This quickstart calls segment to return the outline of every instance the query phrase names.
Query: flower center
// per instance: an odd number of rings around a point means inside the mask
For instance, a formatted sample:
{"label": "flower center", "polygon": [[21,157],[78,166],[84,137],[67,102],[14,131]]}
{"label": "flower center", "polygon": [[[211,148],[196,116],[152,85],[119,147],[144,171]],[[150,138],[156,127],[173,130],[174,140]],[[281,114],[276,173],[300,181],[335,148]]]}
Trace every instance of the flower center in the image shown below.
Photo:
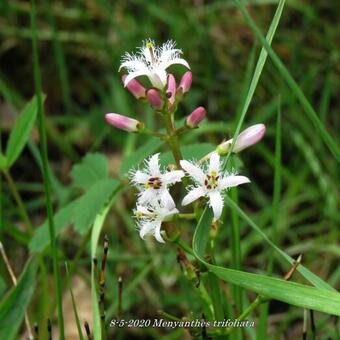
{"label": "flower center", "polygon": [[156,212],[151,209],[147,209],[148,211],[148,213],[144,212],[138,211],[135,212],[135,218],[138,219],[142,219],[143,217],[151,219],[155,218],[157,216]]}
{"label": "flower center", "polygon": [[154,46],[152,42],[147,42],[146,47],[148,48],[150,55],[150,57],[153,65],[154,63],[155,65],[156,61],[154,53]]}
{"label": "flower center", "polygon": [[160,189],[162,185],[162,183],[159,177],[150,177],[147,183],[146,182],[144,186],[146,189],[151,188],[156,189]]}
{"label": "flower center", "polygon": [[207,175],[205,180],[204,183],[207,189],[216,189],[218,185],[218,181],[219,177],[216,172],[214,170],[210,172],[210,175]]}

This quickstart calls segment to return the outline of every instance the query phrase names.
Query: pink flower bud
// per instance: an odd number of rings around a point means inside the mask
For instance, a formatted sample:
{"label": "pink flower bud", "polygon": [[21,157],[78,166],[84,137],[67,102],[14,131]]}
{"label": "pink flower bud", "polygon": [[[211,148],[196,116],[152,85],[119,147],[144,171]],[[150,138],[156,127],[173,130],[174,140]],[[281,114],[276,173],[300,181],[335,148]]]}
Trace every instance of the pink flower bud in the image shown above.
{"label": "pink flower bud", "polygon": [[135,98],[138,99],[145,98],[146,96],[146,90],[137,80],[133,79],[127,84],[125,86],[125,80],[127,76],[128,75],[123,75],[122,77],[122,81],[124,85]]}
{"label": "pink flower bud", "polygon": [[[248,128],[241,132],[237,138],[232,151],[235,153],[237,153],[254,144],[261,140],[264,135],[266,128],[264,124],[257,124]],[[225,155],[229,150],[233,142],[233,138],[227,141],[220,144],[217,148],[218,153],[221,155]]]}
{"label": "pink flower bud", "polygon": [[173,105],[175,101],[176,89],[176,81],[174,76],[172,75],[174,74],[170,74],[168,75],[168,79],[166,95],[169,100],[170,104]]}
{"label": "pink flower bud", "polygon": [[151,89],[147,91],[147,98],[152,108],[157,109],[161,109],[163,106],[163,100],[158,90],[154,89]]}
{"label": "pink flower bud", "polygon": [[117,128],[130,132],[134,132],[138,131],[142,123],[135,119],[122,115],[114,113],[109,113],[105,115],[105,117],[106,121],[111,125]]}
{"label": "pink flower bud", "polygon": [[205,108],[203,107],[198,107],[187,117],[186,122],[186,126],[190,128],[194,128],[198,126],[201,121],[205,118],[206,112]]}
{"label": "pink flower bud", "polygon": [[192,82],[192,73],[191,71],[187,71],[182,77],[182,78],[179,85],[178,90],[179,91],[183,94],[187,93],[190,89]]}

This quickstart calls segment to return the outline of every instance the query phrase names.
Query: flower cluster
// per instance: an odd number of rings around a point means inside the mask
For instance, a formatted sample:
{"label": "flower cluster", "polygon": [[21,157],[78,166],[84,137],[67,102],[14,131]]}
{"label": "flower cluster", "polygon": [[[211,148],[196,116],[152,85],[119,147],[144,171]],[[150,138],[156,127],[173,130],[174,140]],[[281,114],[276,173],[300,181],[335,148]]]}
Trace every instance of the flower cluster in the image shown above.
{"label": "flower cluster", "polygon": [[[180,64],[190,69],[188,62],[181,58],[182,51],[176,47],[174,41],[169,41],[159,47],[150,39],[145,41],[136,54],[125,53],[119,70],[124,69],[128,72],[122,76],[122,80],[124,85],[136,99],[148,102],[154,111],[162,114],[166,122],[167,134],[147,129],[145,124],[135,119],[116,113],[108,113],[105,117],[108,123],[115,127],[125,131],[151,135],[161,138],[169,143],[178,166],[161,166],[160,154],[156,153],[147,159],[142,167],[130,171],[130,180],[132,185],[136,187],[138,192],[136,206],[134,214],[141,239],[148,235],[153,235],[157,241],[164,243],[161,231],[162,223],[171,221],[180,213],[170,192],[170,188],[175,184],[180,182],[185,184],[187,193],[182,200],[181,205],[186,206],[200,199],[207,203],[212,208],[215,221],[220,219],[224,204],[223,198],[225,193],[229,188],[250,182],[249,178],[225,170],[221,157],[231,152],[237,153],[259,141],[265,133],[265,125],[257,124],[243,131],[237,136],[235,141],[230,139],[218,145],[214,151],[204,157],[198,162],[183,159],[178,145],[174,143],[180,134],[198,127],[207,114],[204,107],[198,107],[191,112],[184,121],[184,126],[178,129],[175,125],[174,113],[178,104],[190,89],[192,82],[192,71],[186,71],[183,75],[178,86],[174,75],[166,71],[172,64]],[[150,88],[146,87],[135,78],[147,76],[151,84]]]}

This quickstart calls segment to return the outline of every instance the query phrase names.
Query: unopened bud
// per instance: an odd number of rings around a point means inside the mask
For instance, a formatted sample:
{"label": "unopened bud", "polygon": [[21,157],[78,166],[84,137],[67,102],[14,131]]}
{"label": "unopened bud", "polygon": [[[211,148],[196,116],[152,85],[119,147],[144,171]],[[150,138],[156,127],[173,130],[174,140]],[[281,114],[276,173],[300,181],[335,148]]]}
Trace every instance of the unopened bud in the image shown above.
{"label": "unopened bud", "polygon": [[[232,152],[237,153],[254,144],[261,140],[264,135],[266,128],[264,124],[256,124],[242,131],[236,139]],[[222,143],[217,147],[217,151],[220,155],[224,155],[229,152],[229,150],[233,142],[233,138],[229,140]]]}
{"label": "unopened bud", "polygon": [[190,71],[188,71],[183,74],[185,75],[183,75],[178,88],[178,91],[182,93],[183,94],[187,93],[190,89],[192,82],[192,72]]}
{"label": "unopened bud", "polygon": [[188,128],[196,128],[199,124],[205,117],[206,113],[206,111],[204,107],[198,107],[188,116],[185,123]]}
{"label": "unopened bud", "polygon": [[173,74],[169,74],[168,76],[168,80],[167,87],[166,95],[171,105],[173,105],[175,101],[176,91],[176,82],[175,78]]}
{"label": "unopened bud", "polygon": [[130,80],[126,85],[125,80],[127,76],[127,75],[123,75],[122,78],[123,83],[124,85],[135,98],[138,99],[145,98],[146,96],[146,90],[138,81],[134,79]]}
{"label": "unopened bud", "polygon": [[162,108],[163,106],[163,100],[158,90],[154,89],[151,89],[147,91],[147,98],[152,108],[156,109],[157,110]]}
{"label": "unopened bud", "polygon": [[135,119],[122,115],[114,113],[109,113],[105,115],[105,117],[106,121],[111,125],[117,128],[130,132],[136,132],[141,129],[143,125],[142,123]]}

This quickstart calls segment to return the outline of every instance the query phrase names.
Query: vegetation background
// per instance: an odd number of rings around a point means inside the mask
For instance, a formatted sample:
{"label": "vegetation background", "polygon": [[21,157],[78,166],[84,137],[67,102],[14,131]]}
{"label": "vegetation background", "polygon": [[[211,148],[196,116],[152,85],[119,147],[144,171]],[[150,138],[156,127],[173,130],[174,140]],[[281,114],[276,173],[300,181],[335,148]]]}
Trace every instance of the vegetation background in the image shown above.
{"label": "vegetation background", "polygon": [[[233,1],[184,0],[180,1],[102,0],[64,1],[42,0],[37,2],[37,31],[43,91],[46,95],[45,106],[50,169],[52,176],[52,200],[55,213],[64,209],[55,222],[58,233],[58,252],[62,282],[66,339],[78,339],[64,264],[68,260],[72,286],[81,323],[88,321],[92,326],[90,276],[91,264],[90,233],[94,217],[109,197],[114,185],[109,179],[122,176],[121,163],[126,158],[133,163],[136,150],[150,142],[143,137],[115,130],[104,121],[104,113],[117,112],[138,118],[151,127],[158,127],[153,114],[147,106],[135,100],[122,86],[118,69],[123,53],[141,45],[142,40],[150,37],[161,43],[172,38],[182,50],[193,71],[193,86],[177,113],[179,119],[189,114],[195,107],[202,105],[207,108],[207,122],[182,142],[217,144],[234,133],[244,98],[261,46]],[[239,204],[267,235],[271,235],[272,221],[276,221],[276,243],[293,258],[303,253],[303,264],[335,288],[340,289],[339,244],[339,166],[278,71],[268,57],[244,124],[245,128],[256,123],[266,123],[267,131],[262,142],[242,153],[242,173],[251,178],[253,184],[239,190]],[[104,233],[109,237],[109,255],[106,270],[106,320],[117,316],[118,296],[118,277],[123,278],[122,315],[125,319],[161,318],[162,311],[180,318],[192,314],[201,318],[202,305],[192,285],[183,275],[176,259],[176,246],[170,243],[163,246],[151,240],[145,242],[138,237],[131,214],[134,203],[134,191],[127,188],[118,197],[111,208],[100,238],[96,256],[101,260]],[[334,138],[340,126],[339,106],[340,38],[340,2],[324,0],[313,1],[293,0],[286,3],[272,46],[311,103],[325,127]],[[33,291],[28,311],[31,323],[38,323],[41,337],[47,336],[47,319],[56,315],[55,286],[52,274],[51,251],[47,227],[38,229],[46,220],[45,197],[38,153],[39,139],[38,129],[34,127],[27,145],[11,167],[10,174],[19,193],[28,216],[27,222],[6,174],[1,177],[1,222],[0,237],[16,276],[20,277],[30,253],[39,251],[44,264],[26,285],[27,292]],[[18,114],[35,93],[30,20],[31,7],[29,1],[1,0],[0,5],[0,100],[1,144],[4,151]],[[276,301],[270,303],[265,329],[269,338],[301,338],[303,330],[303,309]],[[245,223],[238,220],[241,233],[242,269],[249,272],[266,273],[272,254],[267,244]],[[275,135],[278,100],[282,114],[282,127],[281,195],[278,210],[273,205],[275,150]],[[269,0],[249,0],[246,7],[263,33],[267,32],[278,2]],[[124,330],[114,336],[134,338],[191,338],[185,329],[134,328]],[[233,216],[227,210],[218,238],[216,257],[226,267],[231,266],[231,226]],[[314,318],[317,336],[321,339],[335,339],[339,334],[337,318],[316,312]],[[5,297],[13,284],[1,259],[0,297]],[[282,276],[288,269],[278,259],[273,266],[273,275]],[[231,305],[235,304],[235,293],[227,283],[221,285]],[[255,338],[258,329],[249,329],[234,337]],[[255,298],[255,294],[242,291],[244,307]],[[189,225],[183,227],[185,238],[190,241],[192,234]],[[75,210],[69,205],[84,196],[82,203]],[[179,77],[184,69],[175,66],[171,70]],[[249,317],[259,323],[260,309]],[[58,333],[56,318],[52,317],[53,333]],[[304,282],[303,277],[296,273],[293,281]],[[19,333],[26,333],[23,323]],[[95,170],[93,177],[85,172]],[[108,338],[117,330],[111,329]]]}

